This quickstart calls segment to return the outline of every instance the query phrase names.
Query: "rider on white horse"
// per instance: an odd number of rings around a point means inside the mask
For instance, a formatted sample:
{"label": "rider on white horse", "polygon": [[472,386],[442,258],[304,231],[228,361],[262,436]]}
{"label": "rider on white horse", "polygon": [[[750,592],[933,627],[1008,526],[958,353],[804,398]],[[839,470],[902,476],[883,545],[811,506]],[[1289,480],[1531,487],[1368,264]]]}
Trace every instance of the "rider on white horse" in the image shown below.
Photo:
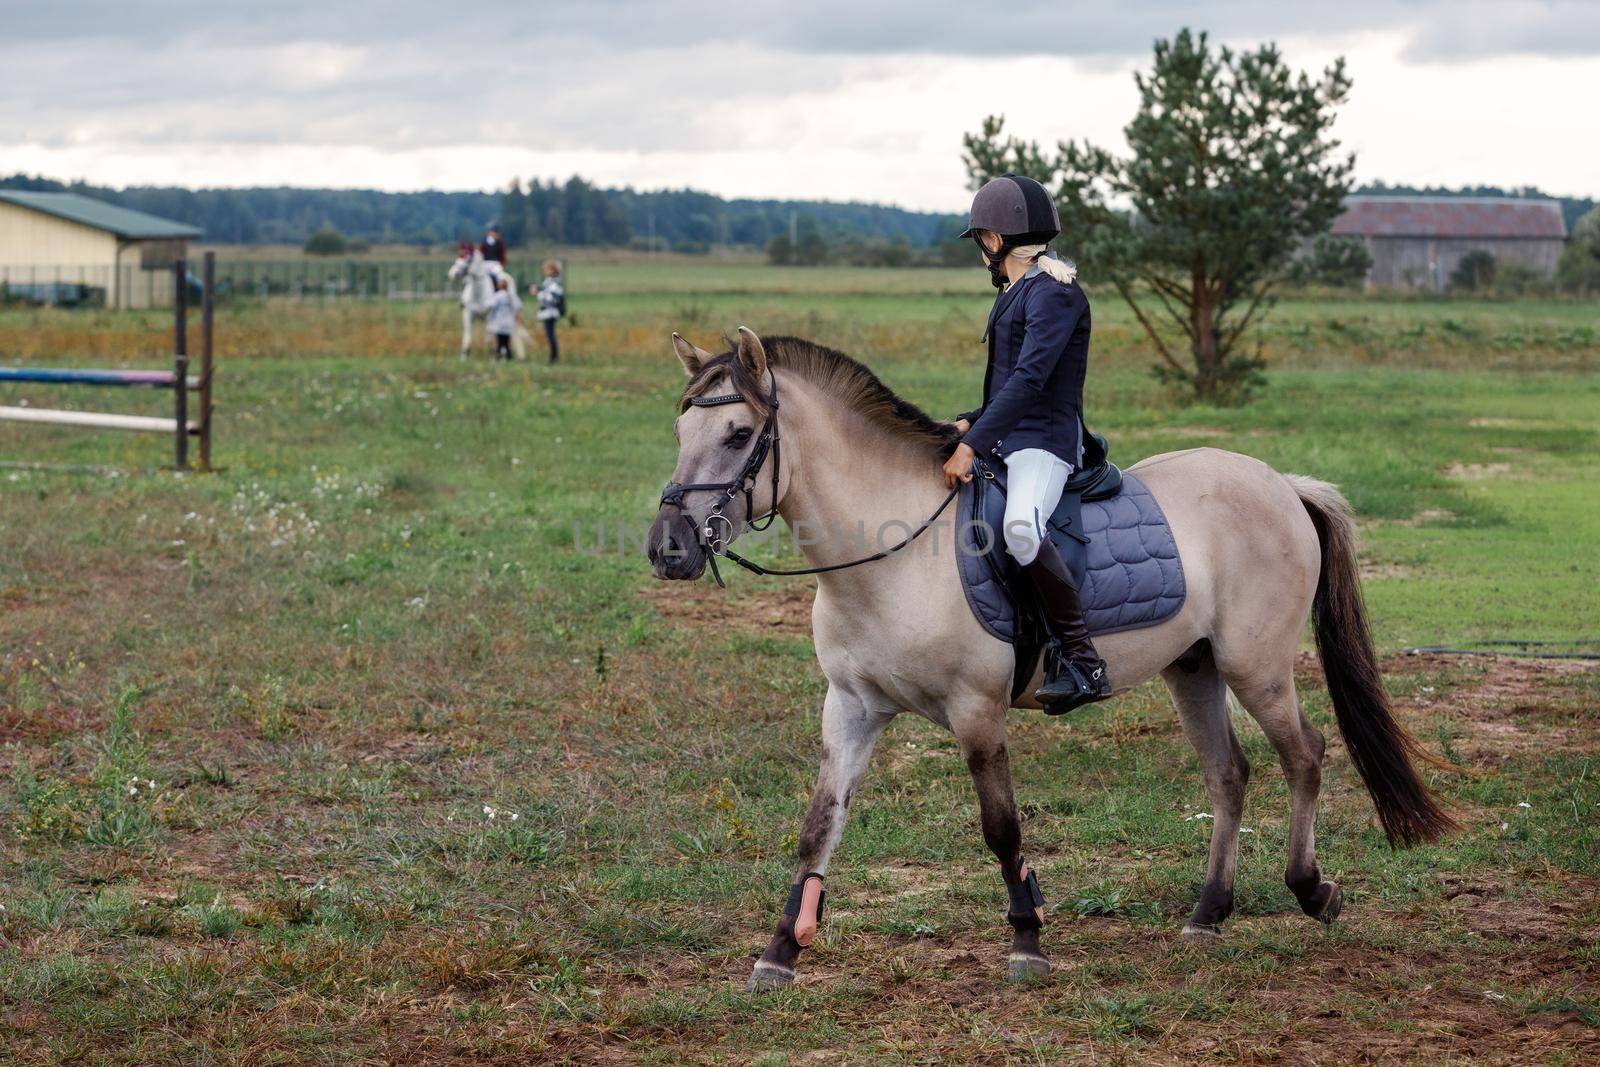
{"label": "rider on white horse", "polygon": [[1050,639],[1045,683],[1034,695],[1054,715],[1111,695],[1105,665],[1088,635],[1076,582],[1048,535],[1047,525],[1075,468],[1081,465],[1085,434],[1081,411],[1090,333],[1089,302],[1076,281],[1076,267],[1047,254],[1047,244],[1061,232],[1057,210],[1048,192],[1031,178],[1008,173],[985,184],[975,195],[965,236],[974,238],[998,293],[987,327],[988,358],[982,406],[956,420],[964,438],[944,467],[948,485],[969,480],[975,456],[1000,455],[1008,470],[1008,491],[1003,534],[1007,548],[1033,587]]}
{"label": "rider on white horse", "polygon": [[461,295],[462,315],[462,333],[461,358],[466,358],[470,352],[474,319],[486,318],[492,303],[498,280],[503,278],[512,292],[516,292],[516,281],[499,261],[486,259],[481,251],[464,238],[458,244],[458,256],[448,272],[450,281],[465,280]]}
{"label": "rider on white horse", "polygon": [[492,223],[487,227],[484,241],[480,244],[479,249],[485,260],[497,264],[500,269],[504,270],[507,264],[507,251],[498,226]]}

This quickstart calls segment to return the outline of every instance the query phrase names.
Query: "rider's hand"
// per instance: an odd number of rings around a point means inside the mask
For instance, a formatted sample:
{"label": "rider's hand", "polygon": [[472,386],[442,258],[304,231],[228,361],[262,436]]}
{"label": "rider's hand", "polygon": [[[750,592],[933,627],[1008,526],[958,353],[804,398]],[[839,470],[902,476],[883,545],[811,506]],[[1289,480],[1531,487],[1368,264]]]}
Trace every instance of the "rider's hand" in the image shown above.
{"label": "rider's hand", "polygon": [[969,482],[972,477],[971,470],[976,454],[972,447],[963,442],[958,444],[953,454],[945,463],[943,467],[947,488],[954,488],[958,482]]}
{"label": "rider's hand", "polygon": [[970,423],[966,418],[955,419],[954,426],[959,433],[964,434],[970,430]]}

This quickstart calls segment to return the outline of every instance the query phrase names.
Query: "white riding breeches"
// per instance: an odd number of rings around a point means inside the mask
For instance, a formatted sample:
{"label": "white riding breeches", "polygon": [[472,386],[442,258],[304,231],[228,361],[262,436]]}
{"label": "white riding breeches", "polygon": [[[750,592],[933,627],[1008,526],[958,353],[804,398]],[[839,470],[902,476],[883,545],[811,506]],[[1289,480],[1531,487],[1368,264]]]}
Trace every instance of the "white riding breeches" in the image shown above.
{"label": "white riding breeches", "polygon": [[1046,535],[1045,526],[1058,504],[1067,481],[1073,471],[1072,465],[1043,449],[1021,449],[1004,458],[1008,471],[1006,504],[1002,531],[1007,550],[1020,565],[1027,566],[1035,560]]}

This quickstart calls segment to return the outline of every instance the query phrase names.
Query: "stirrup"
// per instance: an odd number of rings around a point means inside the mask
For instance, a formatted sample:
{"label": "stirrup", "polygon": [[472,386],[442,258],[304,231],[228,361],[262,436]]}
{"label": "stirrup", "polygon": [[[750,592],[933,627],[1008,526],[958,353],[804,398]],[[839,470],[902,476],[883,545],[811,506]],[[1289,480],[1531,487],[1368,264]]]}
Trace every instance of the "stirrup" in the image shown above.
{"label": "stirrup", "polygon": [[1070,659],[1053,647],[1048,654],[1046,681],[1035,694],[1047,715],[1061,715],[1083,705],[1110,697],[1111,689],[1104,661],[1098,658]]}

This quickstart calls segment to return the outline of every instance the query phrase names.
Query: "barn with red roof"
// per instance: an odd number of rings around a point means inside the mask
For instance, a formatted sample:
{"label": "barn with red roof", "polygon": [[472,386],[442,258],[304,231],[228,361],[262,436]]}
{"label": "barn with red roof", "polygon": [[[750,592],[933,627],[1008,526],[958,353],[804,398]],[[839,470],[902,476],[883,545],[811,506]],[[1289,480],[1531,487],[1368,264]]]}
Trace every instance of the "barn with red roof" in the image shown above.
{"label": "barn with red roof", "polygon": [[1368,286],[1443,291],[1462,257],[1480,249],[1495,257],[1497,265],[1516,264],[1547,278],[1553,275],[1568,233],[1558,201],[1513,197],[1447,197],[1362,195],[1349,197],[1332,230],[1333,235],[1363,239],[1374,261],[1368,276]]}

